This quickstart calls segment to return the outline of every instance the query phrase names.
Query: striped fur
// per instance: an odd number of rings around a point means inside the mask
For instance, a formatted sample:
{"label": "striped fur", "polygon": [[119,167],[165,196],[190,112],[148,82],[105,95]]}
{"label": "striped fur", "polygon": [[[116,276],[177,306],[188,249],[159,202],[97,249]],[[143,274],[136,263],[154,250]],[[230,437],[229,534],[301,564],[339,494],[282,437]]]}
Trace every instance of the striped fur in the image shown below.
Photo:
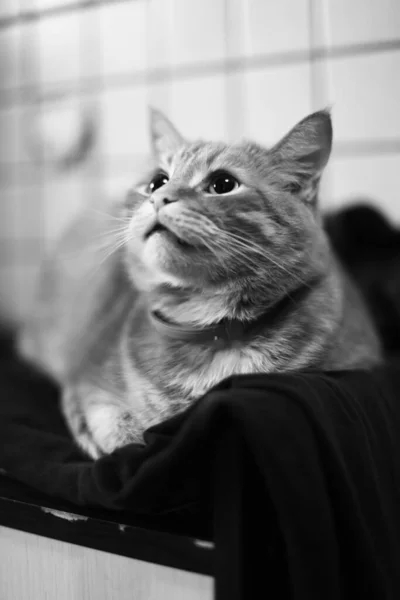
{"label": "striped fur", "polygon": [[[63,238],[44,267],[41,294],[20,339],[21,352],[57,378],[63,386],[63,411],[77,443],[94,458],[130,442],[141,442],[144,429],[180,411],[220,381],[233,374],[282,372],[306,368],[338,369],[371,366],[380,360],[379,342],[360,295],[337,262],[320,223],[317,202],[319,180],[330,154],[332,133],[329,113],[322,111],[305,118],[270,151],[249,141],[232,144],[185,141],[165,117],[152,111],[152,134],[155,166],[167,173],[169,181],[151,195],[147,187],[151,174],[129,193],[125,202],[101,208],[105,217],[88,210]],[[224,350],[161,337],[148,318],[149,308],[160,310],[165,317],[177,323],[205,326],[229,317],[251,322],[268,306],[306,283],[309,287],[306,297],[282,319],[278,319],[252,338]],[[229,172],[241,183],[238,188],[225,195],[211,195],[205,183],[210,174],[222,169]],[[145,235],[157,219],[187,246],[181,246],[163,234]],[[114,244],[114,251],[99,265],[101,255],[92,246],[100,238]],[[165,196],[171,201],[157,212],[155,207]],[[72,260],[68,253],[79,244],[80,250]]]}

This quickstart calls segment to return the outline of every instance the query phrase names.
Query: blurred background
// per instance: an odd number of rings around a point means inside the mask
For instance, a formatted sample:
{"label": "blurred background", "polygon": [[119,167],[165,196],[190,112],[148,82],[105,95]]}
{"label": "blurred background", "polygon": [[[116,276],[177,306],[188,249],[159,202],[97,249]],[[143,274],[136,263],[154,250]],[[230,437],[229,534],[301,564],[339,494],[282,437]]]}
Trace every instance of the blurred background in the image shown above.
{"label": "blurred background", "polygon": [[337,208],[364,196],[400,223],[400,197],[398,181],[400,165],[400,0],[84,0],[0,0],[0,312],[19,319],[28,309],[40,258],[82,205],[105,194],[119,198],[141,171],[149,149],[147,106],[152,105],[165,111],[185,136],[227,140],[245,136],[270,145],[307,113],[326,106],[332,106],[335,138],[333,156],[323,182],[321,197],[324,209]]}

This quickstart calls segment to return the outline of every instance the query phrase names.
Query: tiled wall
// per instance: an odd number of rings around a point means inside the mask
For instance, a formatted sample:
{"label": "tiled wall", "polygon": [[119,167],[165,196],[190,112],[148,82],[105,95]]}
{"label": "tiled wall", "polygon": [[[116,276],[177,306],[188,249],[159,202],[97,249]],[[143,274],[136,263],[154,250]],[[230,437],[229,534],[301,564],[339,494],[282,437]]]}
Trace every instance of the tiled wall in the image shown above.
{"label": "tiled wall", "polygon": [[[148,149],[147,104],[163,108],[187,136],[233,139],[245,135],[268,144],[274,141],[308,112],[330,104],[333,109],[336,148],[322,188],[324,207],[337,206],[365,194],[400,222],[400,195],[397,190],[400,167],[400,0],[118,0],[0,0],[0,308],[18,316],[26,311],[39,259],[49,239],[55,236],[84,201],[103,192],[119,194],[135,179]],[[84,110],[97,119],[99,128],[96,148],[84,166],[60,175],[38,160],[34,131],[48,131],[53,139],[70,139]]]}

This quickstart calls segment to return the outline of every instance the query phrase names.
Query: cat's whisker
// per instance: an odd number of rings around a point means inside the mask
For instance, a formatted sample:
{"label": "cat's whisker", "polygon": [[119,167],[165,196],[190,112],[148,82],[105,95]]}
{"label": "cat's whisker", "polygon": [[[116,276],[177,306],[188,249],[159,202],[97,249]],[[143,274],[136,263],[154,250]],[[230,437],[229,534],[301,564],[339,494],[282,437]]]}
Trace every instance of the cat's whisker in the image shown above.
{"label": "cat's whisker", "polygon": [[206,247],[213,255],[223,268],[225,270],[222,258],[218,251],[222,249],[222,246],[216,248],[215,240],[210,235],[210,240],[209,242],[205,233],[205,227],[214,227],[214,224],[206,216],[200,219],[191,215],[185,215],[181,220],[181,225],[182,227],[191,239]]}
{"label": "cat's whisker", "polygon": [[[297,274],[291,271],[271,257],[267,255],[263,255],[264,258],[278,269],[288,274],[292,278],[298,281],[299,283],[307,285],[307,282]],[[243,252],[243,257],[245,262],[250,260],[248,252],[249,252],[249,248],[245,245],[242,246]],[[255,266],[259,271],[260,265],[260,261],[256,258],[253,257],[252,261]],[[237,241],[234,242],[236,243],[232,245],[232,249],[237,255],[238,251]]]}
{"label": "cat's whisker", "polygon": [[250,262],[259,267],[260,264],[256,257],[247,254],[243,251],[248,249],[242,244],[238,244],[230,239],[225,237],[224,232],[220,232],[223,234],[218,234],[210,240],[212,245],[217,248],[223,251],[228,247],[232,250],[234,250],[236,255],[242,256],[246,262]]}
{"label": "cat's whisker", "polygon": [[76,257],[80,256],[84,253],[96,254],[113,247],[115,243],[120,240],[125,241],[126,235],[125,230],[121,230],[118,234],[109,235],[99,239],[92,243],[85,246],[84,249],[80,248],[73,251],[69,251],[68,253],[63,252],[61,256],[62,258],[67,260],[72,259],[76,259]]}
{"label": "cat's whisker", "polygon": [[200,243],[204,245],[213,255],[214,257],[222,267],[225,272],[226,268],[224,265],[222,257],[218,250],[222,250],[222,246],[215,248],[215,244],[209,243],[204,237],[199,235],[198,238]]}
{"label": "cat's whisker", "polygon": [[[249,266],[249,262],[254,268],[254,272],[260,272],[260,261],[253,257],[253,259],[249,258],[248,248],[244,248],[241,253],[235,242],[235,245],[232,245],[232,250],[236,256],[240,255],[243,259],[243,263]],[[310,287],[306,280],[300,277],[295,273],[291,272],[286,268],[278,263],[273,259],[267,256],[265,256],[266,259],[280,270],[281,270],[288,274],[291,278],[295,280],[299,283]],[[271,278],[271,272],[268,279],[272,285],[274,282]]]}
{"label": "cat's whisker", "polygon": [[[258,258],[248,252],[248,247],[242,239],[234,241],[226,236],[226,232],[221,229],[212,221],[207,217],[200,215],[186,215],[181,223],[182,227],[186,229],[191,236],[198,239],[201,244],[207,247],[224,269],[223,254],[227,249],[228,245],[238,258],[240,257],[242,263],[248,265],[254,272],[258,272],[260,268],[260,262]],[[260,254],[265,257],[264,248],[256,246],[257,251],[256,254]],[[208,228],[208,235],[205,234]]]}
{"label": "cat's whisker", "polygon": [[105,249],[105,254],[101,257],[96,266],[92,272],[89,277],[94,278],[98,272],[110,258],[116,254],[126,243],[126,238],[118,241],[111,247]]}
{"label": "cat's whisker", "polygon": [[237,243],[256,254],[263,256],[263,257],[268,256],[267,250],[262,246],[251,241],[247,239],[242,236],[238,236],[238,235],[231,232],[221,232],[221,234],[226,240],[227,238],[235,244]]}
{"label": "cat's whisker", "polygon": [[[198,229],[201,228],[198,236],[201,243],[205,243],[205,237],[204,232],[208,230],[208,235],[212,245],[215,245],[224,238],[224,241],[228,241],[227,236],[231,238],[235,237],[237,241],[246,244],[246,250],[248,247],[249,243],[246,239],[221,229],[214,221],[203,215],[199,215],[195,215],[185,216],[183,223],[185,227],[190,228],[190,233],[195,234]],[[260,254],[265,258],[265,249],[261,246],[252,244],[251,248],[253,252]],[[191,225],[197,225],[194,229]],[[222,249],[225,247],[221,244]],[[230,238],[228,242],[232,242]],[[233,242],[232,247],[234,246]]]}
{"label": "cat's whisker", "polygon": [[[120,230],[113,232],[109,232],[101,234],[100,233],[98,237],[94,236],[89,244],[85,244],[84,250],[95,248],[99,248],[108,243],[112,244],[116,239],[122,239],[126,234],[126,228],[121,228]],[[76,254],[80,252],[80,247],[73,252]]]}
{"label": "cat's whisker", "polygon": [[[90,285],[94,282],[95,278],[99,273],[107,260],[124,245],[125,241],[126,240],[122,240],[112,246],[107,254],[107,255],[102,257],[101,259],[87,275],[85,283],[86,286]],[[84,331],[82,335],[78,336],[75,336],[75,340],[78,341],[83,338],[85,335],[87,339],[89,334],[88,331]],[[78,300],[78,298],[75,299]]]}
{"label": "cat's whisker", "polygon": [[115,253],[121,248],[125,245],[126,241],[122,240],[109,249],[109,250],[102,258],[99,262],[98,267],[100,267]]}
{"label": "cat's whisker", "polygon": [[222,259],[219,251],[222,251],[226,248],[222,242],[220,234],[223,230],[219,230],[213,222],[206,217],[200,216],[198,219],[196,214],[196,217],[189,218],[185,216],[185,219],[182,219],[181,224],[182,228],[188,233],[191,238],[198,240],[199,244],[208,248],[219,262],[222,264]]}
{"label": "cat's whisker", "polygon": [[121,222],[125,222],[126,220],[130,221],[128,216],[117,216],[113,214],[107,212],[101,211],[92,207],[88,207],[88,209],[87,210],[105,218],[116,221]]}
{"label": "cat's whisker", "polygon": [[[258,249],[257,251],[263,255],[264,257],[265,255],[269,256],[268,249],[264,246],[260,244],[256,243],[253,240],[249,240],[248,238],[243,237],[243,232],[242,232],[238,229],[234,228],[236,229],[229,231],[229,235],[247,244],[251,244],[253,247]],[[303,251],[304,255],[311,256],[311,254],[307,248],[307,252],[304,248]],[[239,235],[234,231],[237,231],[241,234]]]}
{"label": "cat's whisker", "polygon": [[[250,256],[240,248],[232,246],[231,250],[235,255],[236,259],[239,259],[241,265],[246,265],[249,270],[255,273],[259,272],[260,268],[260,261],[255,258]],[[226,254],[227,246],[226,244],[215,244],[216,248],[220,251],[221,255]],[[222,262],[221,258],[219,262]]]}
{"label": "cat's whisker", "polygon": [[[227,245],[224,241],[221,241],[218,237],[212,238],[207,242],[203,235],[201,239],[202,244],[206,246],[212,253],[214,257],[218,260],[224,271],[226,271],[227,266],[224,261],[224,256],[226,255]],[[250,256],[241,249],[242,248],[238,249],[237,246],[231,249],[235,252],[235,256],[240,259],[241,264],[244,264],[248,266],[250,270],[254,271],[254,273],[258,273],[260,266],[260,262],[254,257]]]}
{"label": "cat's whisker", "polygon": [[299,281],[298,283],[307,284],[298,274],[290,270],[275,259],[271,257],[269,253],[263,248],[254,242],[250,242],[244,238],[233,233],[229,232],[225,232],[221,231],[221,238],[222,236],[227,243],[230,238],[232,243],[231,248],[236,250],[236,245],[241,246],[243,250],[254,253],[260,255],[267,260],[272,264],[282,271],[286,273],[291,277]]}
{"label": "cat's whisker", "polygon": [[[119,235],[111,237],[108,241],[107,239],[103,240],[103,244],[98,244],[97,249],[100,251],[104,251],[111,250],[114,248],[118,248],[122,246],[127,243],[128,239],[126,233],[126,231],[122,231]],[[96,246],[94,248],[96,251]]]}
{"label": "cat's whisker", "polygon": [[97,235],[92,237],[93,240],[99,240],[108,239],[106,238],[114,239],[115,236],[118,236],[122,234],[126,234],[127,230],[127,226],[120,226],[118,228],[104,232],[102,232]]}

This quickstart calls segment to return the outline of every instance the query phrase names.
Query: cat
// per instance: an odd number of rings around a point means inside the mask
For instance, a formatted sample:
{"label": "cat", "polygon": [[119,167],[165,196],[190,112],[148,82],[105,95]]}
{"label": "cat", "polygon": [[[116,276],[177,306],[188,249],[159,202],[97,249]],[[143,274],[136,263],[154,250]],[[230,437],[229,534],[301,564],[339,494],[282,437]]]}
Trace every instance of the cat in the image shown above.
{"label": "cat", "polygon": [[[284,372],[310,368],[327,370],[371,367],[381,360],[380,342],[360,294],[336,259],[323,228],[318,203],[319,180],[332,152],[332,125],[329,111],[318,111],[302,119],[270,150],[248,140],[232,144],[185,140],[166,116],[151,109],[152,167],[120,203],[88,209],[75,221],[45,262],[33,315],[20,334],[20,353],[57,379],[62,387],[62,408],[68,425],[78,445],[94,459],[132,442],[142,443],[145,429],[185,409],[223,379],[235,374]],[[95,243],[106,239],[114,245],[104,259]]]}

